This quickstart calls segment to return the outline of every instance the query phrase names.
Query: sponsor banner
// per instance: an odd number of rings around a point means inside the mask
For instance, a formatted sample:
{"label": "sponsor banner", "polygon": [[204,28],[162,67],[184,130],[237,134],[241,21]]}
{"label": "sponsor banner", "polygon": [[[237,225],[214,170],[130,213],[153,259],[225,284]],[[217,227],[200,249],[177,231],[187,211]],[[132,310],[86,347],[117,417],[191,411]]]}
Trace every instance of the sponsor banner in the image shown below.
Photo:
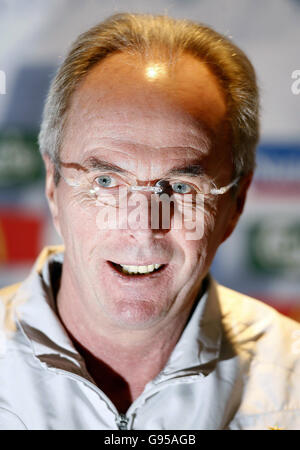
{"label": "sponsor banner", "polygon": [[257,273],[261,275],[270,275],[290,278],[292,274],[299,275],[300,271],[300,216],[292,215],[293,214],[280,216],[280,210],[276,213],[272,212],[267,217],[263,217],[250,223],[246,230],[247,244],[247,266],[253,273]]}
{"label": "sponsor banner", "polygon": [[8,265],[32,263],[36,258],[41,250],[45,220],[44,216],[24,210],[25,211],[20,210],[4,209],[0,209],[0,267]]}
{"label": "sponsor banner", "polygon": [[269,196],[291,196],[295,195],[300,197],[300,142],[291,144],[268,143],[260,145],[257,152],[257,166],[251,190],[257,193]]}
{"label": "sponsor banner", "polygon": [[31,133],[26,133],[18,131],[10,131],[12,132],[0,133],[0,189],[9,187],[27,185],[41,179],[44,175],[44,171],[43,162],[38,149],[37,138],[37,134]]}

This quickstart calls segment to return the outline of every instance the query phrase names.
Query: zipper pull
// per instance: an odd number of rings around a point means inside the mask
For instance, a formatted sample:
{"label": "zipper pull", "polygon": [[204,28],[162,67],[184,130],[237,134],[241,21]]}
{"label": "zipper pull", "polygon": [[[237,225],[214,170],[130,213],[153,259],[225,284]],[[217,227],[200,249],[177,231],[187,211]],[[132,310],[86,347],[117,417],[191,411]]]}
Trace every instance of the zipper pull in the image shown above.
{"label": "zipper pull", "polygon": [[116,423],[119,430],[125,430],[129,429],[127,427],[129,420],[130,419],[126,417],[126,415],[121,413],[122,414],[118,414],[120,415],[116,417]]}

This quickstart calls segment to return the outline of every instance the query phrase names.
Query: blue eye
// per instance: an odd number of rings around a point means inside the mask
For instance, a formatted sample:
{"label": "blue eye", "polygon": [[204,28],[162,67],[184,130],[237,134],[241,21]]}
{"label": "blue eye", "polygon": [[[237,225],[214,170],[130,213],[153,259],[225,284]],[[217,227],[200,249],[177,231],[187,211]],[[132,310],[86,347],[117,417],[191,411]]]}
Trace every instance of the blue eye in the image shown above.
{"label": "blue eye", "polygon": [[191,192],[192,189],[190,185],[185,183],[179,182],[172,184],[172,188],[175,193],[183,194],[187,194],[187,193]]}
{"label": "blue eye", "polygon": [[102,187],[113,187],[113,178],[111,176],[107,175],[103,175],[98,177],[97,177],[95,181],[98,182],[96,183]]}

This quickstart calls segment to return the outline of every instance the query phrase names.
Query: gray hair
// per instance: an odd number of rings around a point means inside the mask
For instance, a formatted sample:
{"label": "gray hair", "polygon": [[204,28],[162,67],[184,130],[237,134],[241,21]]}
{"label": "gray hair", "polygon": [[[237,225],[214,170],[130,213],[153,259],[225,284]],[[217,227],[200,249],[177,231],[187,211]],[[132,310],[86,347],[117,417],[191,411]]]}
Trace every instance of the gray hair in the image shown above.
{"label": "gray hair", "polygon": [[140,14],[124,14],[112,15],[105,21],[98,24],[79,36],[72,46],[68,54],[58,70],[51,84],[45,105],[39,138],[40,153],[49,155],[53,162],[58,161],[60,150],[62,145],[68,110],[72,96],[81,81],[93,67],[107,56],[117,52],[126,52],[140,55],[146,59],[151,55],[151,51],[159,48],[170,61],[177,55],[183,52],[189,53],[205,62],[212,72],[216,75],[225,94],[229,113],[228,118],[230,126],[232,145],[232,157],[236,175],[244,175],[252,172],[255,167],[255,151],[259,136],[259,100],[255,72],[251,63],[245,54],[227,38],[207,26],[187,20],[178,20],[165,16],[156,16]]}

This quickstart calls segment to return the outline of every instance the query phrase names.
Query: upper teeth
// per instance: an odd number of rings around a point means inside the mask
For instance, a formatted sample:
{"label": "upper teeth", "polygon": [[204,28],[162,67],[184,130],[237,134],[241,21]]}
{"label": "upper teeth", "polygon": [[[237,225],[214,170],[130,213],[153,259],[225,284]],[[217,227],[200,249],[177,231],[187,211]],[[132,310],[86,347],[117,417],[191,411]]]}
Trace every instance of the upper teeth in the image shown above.
{"label": "upper teeth", "polygon": [[124,265],[120,264],[124,272],[133,273],[148,273],[154,271],[154,270],[159,268],[162,264],[155,264],[139,266],[135,265]]}

